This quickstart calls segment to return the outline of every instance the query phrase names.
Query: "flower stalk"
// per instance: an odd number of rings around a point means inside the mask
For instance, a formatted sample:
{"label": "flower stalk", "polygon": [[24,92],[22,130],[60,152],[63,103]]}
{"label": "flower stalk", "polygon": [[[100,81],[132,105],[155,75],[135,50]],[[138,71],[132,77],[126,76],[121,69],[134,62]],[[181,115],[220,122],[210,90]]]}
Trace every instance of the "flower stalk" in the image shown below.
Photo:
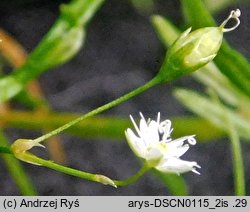
{"label": "flower stalk", "polygon": [[33,140],[22,139],[18,139],[11,147],[12,151],[16,158],[17,158],[28,163],[40,166],[42,166],[61,172],[69,175],[74,176],[85,179],[90,181],[94,181],[105,185],[109,185],[115,187],[117,187],[116,186],[113,181],[109,178],[103,175],[98,174],[94,174],[67,167],[62,165],[60,165],[49,160],[46,160],[36,156],[28,151],[29,150],[33,147],[36,146],[41,146],[41,144],[33,144],[35,143],[31,141]]}
{"label": "flower stalk", "polygon": [[[125,186],[130,184],[134,182],[140,178],[148,171],[153,168],[146,163],[145,163],[143,167],[134,175],[126,180],[122,181],[118,180],[113,180],[103,175],[90,173],[67,167],[53,162],[54,161],[47,160],[40,158],[29,152],[27,150],[32,148],[32,143],[30,140],[20,139],[19,138],[18,142],[14,143],[11,148],[14,155],[18,159],[35,165],[42,166],[61,172],[69,175],[81,178],[87,180],[92,181],[106,185],[109,185],[116,188],[118,186]],[[40,143],[39,145],[35,145],[37,146],[41,146]]]}

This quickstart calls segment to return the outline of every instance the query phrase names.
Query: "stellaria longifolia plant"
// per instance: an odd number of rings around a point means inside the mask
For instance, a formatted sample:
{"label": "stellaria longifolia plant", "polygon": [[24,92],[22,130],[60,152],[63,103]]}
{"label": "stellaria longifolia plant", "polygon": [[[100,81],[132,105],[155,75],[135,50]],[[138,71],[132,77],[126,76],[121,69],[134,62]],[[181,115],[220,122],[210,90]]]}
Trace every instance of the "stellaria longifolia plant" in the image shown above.
{"label": "stellaria longifolia plant", "polygon": [[[77,123],[85,119],[93,116],[120,104],[156,85],[169,82],[189,73],[193,72],[213,60],[217,53],[221,45],[224,31],[225,32],[233,30],[239,25],[240,21],[239,22],[240,10],[232,11],[228,18],[218,27],[208,27],[199,29],[192,32],[190,28],[183,33],[181,35],[170,48],[167,54],[158,74],[150,81],[138,88],[123,96],[122,96],[115,100],[97,108],[86,114],[60,127],[49,133],[34,139],[19,139],[15,141],[11,147],[11,149],[15,157],[26,162],[43,166],[74,176],[114,186],[121,185],[126,185],[133,182],[139,178],[148,168],[143,168],[135,175],[126,181],[114,181],[102,175],[97,175],[62,166],[38,157],[28,152],[31,149],[35,146],[43,146],[39,143],[67,129]],[[235,19],[237,22],[235,26],[231,28],[225,28],[225,26],[230,19]],[[193,163],[189,170],[195,171],[195,167],[200,167]]]}

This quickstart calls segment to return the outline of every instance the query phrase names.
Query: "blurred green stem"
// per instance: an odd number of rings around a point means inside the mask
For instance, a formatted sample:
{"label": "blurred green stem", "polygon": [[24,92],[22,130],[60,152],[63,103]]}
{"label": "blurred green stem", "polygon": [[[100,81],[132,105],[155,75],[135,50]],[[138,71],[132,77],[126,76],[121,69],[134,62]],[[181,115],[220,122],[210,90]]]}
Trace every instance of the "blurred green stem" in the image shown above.
{"label": "blurred green stem", "polygon": [[[26,174],[22,166],[18,160],[12,155],[6,154],[2,154],[1,156],[5,162],[5,163],[10,174],[20,190],[21,194],[29,196],[30,195],[38,195],[34,186],[27,175]],[[0,130],[0,145],[3,146],[7,146],[9,145],[3,133]],[[0,148],[0,153],[3,153],[2,151],[2,150],[6,151],[4,153],[12,153],[11,152],[11,150],[7,147],[3,147],[5,148]]]}
{"label": "blurred green stem", "polygon": [[148,14],[152,12],[154,8],[154,1],[152,0],[130,0],[132,5],[137,9],[139,13],[144,14]]}
{"label": "blurred green stem", "polygon": [[244,3],[249,3],[250,1],[248,0],[218,0],[220,1],[216,0],[203,0],[204,3],[208,9],[211,13],[217,13],[230,6],[238,5],[239,3],[243,4]]}
{"label": "blurred green stem", "polygon": [[[59,113],[51,112],[45,115],[38,113],[11,110],[8,113],[0,115],[0,122],[3,128],[8,128],[8,127],[32,130],[40,130],[49,129],[51,130],[61,126],[70,121],[80,116],[80,114],[66,113]],[[106,117],[97,116],[88,119],[73,126],[69,129],[64,132],[69,133],[75,136],[78,136],[86,138],[103,138],[119,140],[124,139],[124,129],[129,128],[131,123],[128,118],[114,117]],[[173,126],[177,129],[173,133],[173,137],[178,137],[190,134],[190,135],[195,134],[197,135],[197,139],[202,142],[206,142],[220,138],[226,135],[223,131],[219,129],[209,122],[202,118],[191,116],[181,117],[172,117]]]}
{"label": "blurred green stem", "polygon": [[204,2],[204,3],[208,9],[211,13],[217,13],[222,10],[236,2],[235,0],[219,0],[221,1],[215,0],[203,0]]}
{"label": "blurred green stem", "polygon": [[235,191],[235,195],[238,196],[244,196],[246,195],[245,186],[244,166],[243,162],[242,153],[240,142],[238,134],[231,121],[229,129],[229,138],[230,136],[232,154],[233,160],[232,158],[233,163],[234,181]]}

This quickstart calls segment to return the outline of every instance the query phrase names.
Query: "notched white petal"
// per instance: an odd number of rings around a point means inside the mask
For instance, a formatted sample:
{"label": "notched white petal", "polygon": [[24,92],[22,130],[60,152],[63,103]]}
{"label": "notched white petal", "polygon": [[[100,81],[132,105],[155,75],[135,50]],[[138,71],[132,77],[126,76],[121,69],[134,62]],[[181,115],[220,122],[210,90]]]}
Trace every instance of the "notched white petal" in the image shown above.
{"label": "notched white petal", "polygon": [[196,143],[196,141],[194,137],[196,135],[191,135],[193,136],[185,136],[174,140],[169,143],[169,145],[174,145],[175,147],[179,147],[183,145],[186,140],[190,145],[195,145]]}
{"label": "notched white petal", "polygon": [[187,145],[182,146],[178,148],[176,148],[170,145],[169,144],[167,148],[167,152],[164,156],[164,158],[167,158],[174,157],[178,158],[185,154],[188,150],[189,149],[189,145],[185,144]]}
{"label": "notched white petal", "polygon": [[201,167],[195,162],[191,162],[187,161],[172,157],[172,158],[167,159],[161,162],[156,168],[157,169],[160,171],[168,173],[169,172],[179,174],[187,172],[192,171],[196,173],[200,173],[195,169]]}

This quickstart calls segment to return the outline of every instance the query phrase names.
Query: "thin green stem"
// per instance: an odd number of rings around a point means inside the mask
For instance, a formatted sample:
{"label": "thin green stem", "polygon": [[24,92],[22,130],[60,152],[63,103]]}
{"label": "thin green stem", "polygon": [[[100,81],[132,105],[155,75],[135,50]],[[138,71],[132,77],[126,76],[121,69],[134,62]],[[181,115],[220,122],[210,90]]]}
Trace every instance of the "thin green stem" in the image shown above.
{"label": "thin green stem", "polygon": [[143,176],[145,173],[151,169],[151,167],[150,167],[145,163],[143,167],[134,175],[126,180],[122,181],[116,180],[114,180],[115,185],[120,186],[126,186],[132,183],[133,183]]}
{"label": "thin green stem", "polygon": [[46,160],[36,156],[28,152],[23,152],[25,153],[16,154],[16,157],[21,160],[29,163],[38,165],[46,167],[54,170],[60,172],[73,176],[92,181],[115,187],[120,186],[125,186],[130,184],[134,182],[144,175],[147,171],[149,171],[152,167],[145,163],[143,167],[134,175],[128,179],[123,181],[115,180],[113,180],[103,175],[86,172],[71,168],[58,164],[55,163],[49,160]]}
{"label": "thin green stem", "polygon": [[111,108],[120,104],[139,94],[156,85],[160,83],[160,81],[158,77],[154,78],[150,81],[136,89],[121,97],[117,98],[117,99],[106,104],[97,108],[86,114],[54,130],[49,133],[35,139],[33,141],[38,143],[43,141],[53,136],[58,134],[74,125],[83,120],[90,117],[100,113]]}
{"label": "thin green stem", "polygon": [[246,195],[245,186],[244,166],[243,162],[242,153],[239,137],[237,132],[232,126],[229,130],[229,134],[231,143],[231,148],[233,159],[233,166],[235,190],[235,195],[238,196],[242,196]]}
{"label": "thin green stem", "polygon": [[86,172],[71,168],[61,165],[55,163],[49,160],[46,160],[38,157],[28,152],[26,152],[24,153],[18,157],[21,160],[31,163],[43,166],[66,174],[84,179],[101,183],[106,185],[110,185],[114,187],[116,187],[116,186],[113,181],[109,178],[103,175],[98,174],[94,174]]}

